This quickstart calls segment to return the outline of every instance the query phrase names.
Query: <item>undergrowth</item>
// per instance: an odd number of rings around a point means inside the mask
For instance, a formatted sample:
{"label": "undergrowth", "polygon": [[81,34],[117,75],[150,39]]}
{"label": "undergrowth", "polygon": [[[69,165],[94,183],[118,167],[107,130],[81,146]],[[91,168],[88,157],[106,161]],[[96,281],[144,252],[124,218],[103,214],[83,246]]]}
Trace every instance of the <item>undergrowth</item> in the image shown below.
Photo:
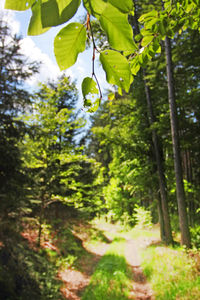
{"label": "undergrowth", "polygon": [[169,299],[172,300],[178,299],[185,300],[189,300],[191,299],[196,300],[200,300],[200,274],[194,259],[184,250],[180,248],[178,249],[173,249],[166,247],[149,247],[143,252],[142,257],[142,266],[145,274],[149,282],[151,283],[156,299],[163,300]]}

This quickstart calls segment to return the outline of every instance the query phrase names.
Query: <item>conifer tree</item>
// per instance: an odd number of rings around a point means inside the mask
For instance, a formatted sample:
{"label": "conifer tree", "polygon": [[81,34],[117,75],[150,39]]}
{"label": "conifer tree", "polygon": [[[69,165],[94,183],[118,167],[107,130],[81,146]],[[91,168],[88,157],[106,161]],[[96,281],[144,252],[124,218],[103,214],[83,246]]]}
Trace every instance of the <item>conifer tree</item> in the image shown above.
{"label": "conifer tree", "polygon": [[17,120],[18,115],[23,113],[31,102],[31,96],[28,91],[25,90],[24,86],[25,80],[31,77],[34,73],[38,71],[38,64],[35,62],[29,62],[25,56],[20,53],[20,44],[21,38],[12,33],[3,17],[0,22],[0,212],[1,234],[6,236],[8,233],[8,229],[11,220],[16,218],[20,214],[20,210],[23,205],[24,193],[24,185],[26,181],[26,177],[22,169],[20,151],[17,143],[22,139],[25,132],[25,127],[22,121]]}

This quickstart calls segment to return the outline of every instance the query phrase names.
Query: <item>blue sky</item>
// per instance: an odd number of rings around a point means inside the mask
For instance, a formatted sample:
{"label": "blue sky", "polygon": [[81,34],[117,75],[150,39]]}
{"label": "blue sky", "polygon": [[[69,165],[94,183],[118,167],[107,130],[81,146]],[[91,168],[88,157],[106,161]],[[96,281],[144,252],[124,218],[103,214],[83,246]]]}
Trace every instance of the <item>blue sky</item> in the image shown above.
{"label": "blue sky", "polygon": [[[6,18],[16,33],[21,34],[23,38],[22,43],[22,53],[34,60],[38,60],[42,61],[42,65],[41,69],[40,74],[35,76],[36,77],[27,83],[34,88],[36,88],[39,81],[43,82],[49,79],[55,79],[61,74],[56,62],[54,55],[53,48],[53,44],[54,38],[59,30],[66,25],[63,25],[55,28],[51,28],[50,30],[43,34],[38,36],[27,36],[28,26],[31,14],[31,10],[21,12],[17,12],[3,9],[4,5],[4,0],[0,0],[0,10],[3,10],[6,14]],[[79,106],[83,105],[82,104],[81,89],[81,85],[83,78],[87,76],[91,76],[92,62],[92,53],[91,49],[79,54],[76,64],[64,72],[68,75],[73,79],[77,81],[77,86],[79,90]],[[99,67],[98,61],[96,61],[96,74],[103,90],[109,86],[106,82],[104,71]],[[73,18],[73,21],[79,21],[77,20],[86,13],[83,7],[80,7],[77,16]]]}

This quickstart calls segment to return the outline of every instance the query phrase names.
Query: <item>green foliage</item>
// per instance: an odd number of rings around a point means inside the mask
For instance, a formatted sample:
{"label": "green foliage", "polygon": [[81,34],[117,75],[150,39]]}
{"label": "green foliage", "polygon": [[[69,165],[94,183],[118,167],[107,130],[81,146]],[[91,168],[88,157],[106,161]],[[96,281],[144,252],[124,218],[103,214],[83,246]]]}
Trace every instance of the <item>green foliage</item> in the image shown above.
{"label": "green foliage", "polygon": [[19,229],[19,218],[27,211],[26,198],[27,192],[25,188],[28,179],[27,174],[23,172],[21,154],[19,145],[22,141],[26,131],[24,122],[17,119],[19,115],[24,113],[25,109],[30,109],[31,94],[22,87],[26,79],[30,79],[33,74],[38,71],[38,64],[35,62],[27,61],[27,58],[21,54],[21,39],[12,33],[4,17],[1,18],[0,25],[0,53],[1,51],[0,62],[1,73],[0,80],[0,158],[0,240],[3,241],[10,238],[7,234],[11,228],[17,230]]}
{"label": "green foliage", "polygon": [[[91,112],[95,112],[98,108],[100,103],[100,99],[96,96],[99,92],[99,91],[97,87],[97,83],[91,78],[89,77],[87,77],[83,80],[82,85],[82,92],[84,99],[84,107],[88,108],[87,107],[91,108],[87,111]],[[96,99],[95,101],[93,100]]]}
{"label": "green foliage", "polygon": [[[196,1],[185,2],[179,1],[175,3],[168,1],[164,1],[163,10],[160,4],[155,3],[154,7],[150,12],[144,13],[140,16],[139,20],[143,25],[141,31],[142,41],[136,44],[133,38],[133,34],[131,26],[128,19],[128,15],[134,15],[134,6],[132,0],[117,1],[111,0],[107,1],[101,0],[82,0],[83,4],[87,12],[99,20],[100,24],[107,36],[110,47],[118,51],[124,51],[125,56],[132,54],[129,58],[131,64],[135,65],[135,60],[142,65],[146,65],[158,51],[160,48],[159,44],[165,36],[174,37],[176,33],[188,28],[199,29],[199,7]],[[76,13],[81,2],[80,0],[66,1],[59,0],[45,1],[34,1],[6,0],[5,8],[19,10],[25,10],[31,7],[32,11],[32,15],[29,26],[29,34],[41,34],[50,27],[59,25],[68,22]],[[62,29],[55,39],[55,55],[60,69],[63,70],[69,67],[75,63],[79,53],[85,50],[86,30],[91,34],[94,51],[96,50],[93,33],[89,19],[86,23],[86,28],[81,23],[71,23]],[[121,88],[121,82],[112,82],[111,77],[115,77],[115,69],[109,70],[105,67],[105,63],[102,62],[109,83],[116,84]],[[123,79],[125,84],[122,88],[128,92],[132,78],[127,77]],[[139,67],[133,67],[133,74],[138,73]]]}
{"label": "green foliage", "polygon": [[76,61],[79,53],[84,51],[85,49],[86,35],[86,31],[85,27],[81,24],[77,23],[72,23],[60,30],[60,31],[57,35],[54,42],[54,49],[57,62],[61,70],[66,70],[64,69],[68,68],[73,65]]}
{"label": "green foliage", "polygon": [[143,254],[142,262],[142,266],[145,274],[150,282],[154,291],[154,294],[157,299],[189,299],[198,299],[200,295],[200,284],[199,275],[195,265],[195,261],[191,258],[181,249],[173,250],[169,248],[165,247],[152,247],[145,250]]}
{"label": "green foliage", "polygon": [[150,229],[152,226],[152,221],[151,212],[143,207],[141,207],[137,205],[135,205],[134,212],[135,212],[133,216],[135,220],[136,224],[136,228],[143,229]]}
{"label": "green foliage", "polygon": [[42,25],[45,29],[45,27],[50,27],[59,25],[64,23],[71,19],[77,11],[81,1],[79,0],[58,1],[54,0],[55,1],[49,1],[43,2],[39,5],[41,5],[41,17]]}
{"label": "green foliage", "polygon": [[133,34],[132,29],[128,21],[127,15],[122,13],[117,9],[108,3],[106,7],[102,13],[100,18],[99,20],[102,27],[105,31],[108,38],[109,43],[111,47],[117,50],[122,51],[129,51],[133,52],[136,48],[136,46],[133,40]]}
{"label": "green foliage", "polygon": [[193,246],[198,249],[200,248],[200,226],[198,225],[194,226],[196,227],[191,227],[190,230],[191,236],[191,240],[192,246]]}
{"label": "green foliage", "polygon": [[25,299],[35,300],[36,299],[40,300],[51,299],[62,299],[59,289],[60,289],[60,284],[56,277],[57,272],[56,268],[48,259],[45,253],[38,253],[34,251],[29,249],[25,244],[18,240],[16,244],[10,244],[0,249],[0,261],[1,265],[0,274],[0,295],[2,299],[16,300]]}
{"label": "green foliage", "polygon": [[104,69],[106,72],[106,77],[108,82],[112,84],[117,85],[128,92],[131,82],[132,77],[130,67],[128,62],[124,56],[117,52],[112,50],[106,50],[100,54],[100,60]]}
{"label": "green foliage", "polygon": [[38,1],[34,3],[31,8],[32,12],[32,14],[29,25],[28,30],[28,34],[31,35],[38,35],[46,32],[49,28],[43,28],[42,24],[41,15],[41,1]]}

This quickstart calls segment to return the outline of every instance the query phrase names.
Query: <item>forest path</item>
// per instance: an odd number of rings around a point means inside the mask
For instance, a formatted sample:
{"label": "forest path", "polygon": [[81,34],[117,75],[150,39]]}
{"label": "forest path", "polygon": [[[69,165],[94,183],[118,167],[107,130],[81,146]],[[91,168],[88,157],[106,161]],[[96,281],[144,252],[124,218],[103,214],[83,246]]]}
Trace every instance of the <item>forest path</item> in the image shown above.
{"label": "forest path", "polygon": [[147,240],[141,239],[134,240],[132,239],[128,239],[126,240],[125,253],[125,257],[128,264],[131,268],[133,276],[132,286],[133,284],[133,289],[131,292],[132,296],[133,294],[133,299],[142,300],[151,300],[155,299],[153,295],[153,292],[151,288],[149,283],[148,283],[141,267],[141,262],[140,253],[141,249],[145,247]]}
{"label": "forest path", "polygon": [[[124,256],[132,272],[132,289],[130,293],[129,299],[142,300],[153,300],[155,299],[149,283],[148,283],[144,274],[141,267],[141,261],[140,254],[143,249],[152,243],[159,240],[154,237],[145,237],[141,236],[134,238],[130,238],[130,235],[125,233],[121,233],[117,225],[107,224],[98,224],[98,229],[102,230],[107,239],[111,242],[109,243],[103,243],[99,242],[98,244],[88,244],[83,242],[84,247],[90,255],[88,259],[84,259],[81,263],[81,272],[73,269],[67,269],[62,272],[60,272],[59,277],[64,283],[62,290],[65,299],[70,300],[81,300],[81,295],[86,287],[89,285],[90,279],[98,263],[101,258],[105,254],[113,240],[117,237],[124,238],[126,242],[125,243],[125,251]],[[115,300],[114,298],[109,300]]]}

